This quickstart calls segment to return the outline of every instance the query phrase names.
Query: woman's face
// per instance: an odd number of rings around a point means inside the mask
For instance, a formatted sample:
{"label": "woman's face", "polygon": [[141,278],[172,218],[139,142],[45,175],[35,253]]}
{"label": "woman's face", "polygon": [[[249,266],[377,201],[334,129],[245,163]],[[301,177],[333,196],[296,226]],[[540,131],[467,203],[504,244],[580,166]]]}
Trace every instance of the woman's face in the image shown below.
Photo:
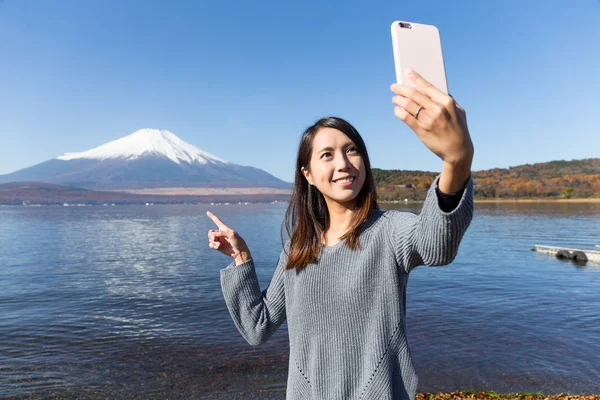
{"label": "woman's face", "polygon": [[312,146],[312,153],[309,165],[309,171],[302,167],[302,172],[310,185],[314,185],[323,195],[329,208],[333,202],[342,204],[349,208],[354,208],[355,199],[364,185],[366,174],[362,156],[351,139],[342,132],[333,128],[322,128],[314,135]]}

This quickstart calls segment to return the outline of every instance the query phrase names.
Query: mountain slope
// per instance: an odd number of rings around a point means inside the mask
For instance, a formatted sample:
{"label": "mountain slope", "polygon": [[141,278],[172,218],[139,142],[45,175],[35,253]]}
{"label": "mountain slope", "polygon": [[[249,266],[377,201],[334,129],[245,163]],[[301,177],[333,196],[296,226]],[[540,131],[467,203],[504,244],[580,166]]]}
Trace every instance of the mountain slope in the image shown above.
{"label": "mountain slope", "polygon": [[5,175],[0,175],[0,182],[31,181],[51,183],[93,189],[132,189],[178,187],[230,187],[234,188],[259,187],[290,189],[291,185],[258,168],[238,165],[222,159],[187,143],[168,131],[152,129],[142,129],[127,136],[87,151],[76,153],[66,153],[54,159]]}

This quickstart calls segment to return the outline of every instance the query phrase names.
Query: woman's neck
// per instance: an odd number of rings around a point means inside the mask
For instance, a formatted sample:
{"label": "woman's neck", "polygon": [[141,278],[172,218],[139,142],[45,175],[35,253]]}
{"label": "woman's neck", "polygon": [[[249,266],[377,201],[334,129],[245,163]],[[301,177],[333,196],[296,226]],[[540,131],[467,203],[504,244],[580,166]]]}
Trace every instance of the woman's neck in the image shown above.
{"label": "woman's neck", "polygon": [[329,226],[327,229],[326,234],[333,235],[338,237],[344,235],[350,228],[353,222],[354,218],[356,214],[356,210],[350,208],[342,205],[332,206],[328,207],[329,217]]}

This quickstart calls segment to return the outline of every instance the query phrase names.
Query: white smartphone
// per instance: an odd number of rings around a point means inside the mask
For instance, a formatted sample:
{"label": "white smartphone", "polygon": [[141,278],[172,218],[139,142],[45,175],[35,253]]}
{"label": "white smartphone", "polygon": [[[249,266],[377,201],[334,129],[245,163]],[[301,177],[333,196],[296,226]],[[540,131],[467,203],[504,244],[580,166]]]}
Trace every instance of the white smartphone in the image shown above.
{"label": "white smartphone", "polygon": [[438,28],[432,25],[420,24],[412,22],[402,21],[394,21],[391,26],[392,41],[397,82],[403,84],[410,86],[416,86],[405,76],[405,69],[411,68],[436,87],[448,95],[448,88],[445,70],[440,36]]}

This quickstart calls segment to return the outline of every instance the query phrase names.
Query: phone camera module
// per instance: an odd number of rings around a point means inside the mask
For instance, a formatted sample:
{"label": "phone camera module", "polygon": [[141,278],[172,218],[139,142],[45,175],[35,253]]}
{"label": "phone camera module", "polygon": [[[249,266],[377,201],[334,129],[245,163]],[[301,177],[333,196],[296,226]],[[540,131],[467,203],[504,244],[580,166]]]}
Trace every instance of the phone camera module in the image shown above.
{"label": "phone camera module", "polygon": [[402,22],[399,22],[399,26],[402,28],[408,29],[412,29],[412,28],[411,24]]}

